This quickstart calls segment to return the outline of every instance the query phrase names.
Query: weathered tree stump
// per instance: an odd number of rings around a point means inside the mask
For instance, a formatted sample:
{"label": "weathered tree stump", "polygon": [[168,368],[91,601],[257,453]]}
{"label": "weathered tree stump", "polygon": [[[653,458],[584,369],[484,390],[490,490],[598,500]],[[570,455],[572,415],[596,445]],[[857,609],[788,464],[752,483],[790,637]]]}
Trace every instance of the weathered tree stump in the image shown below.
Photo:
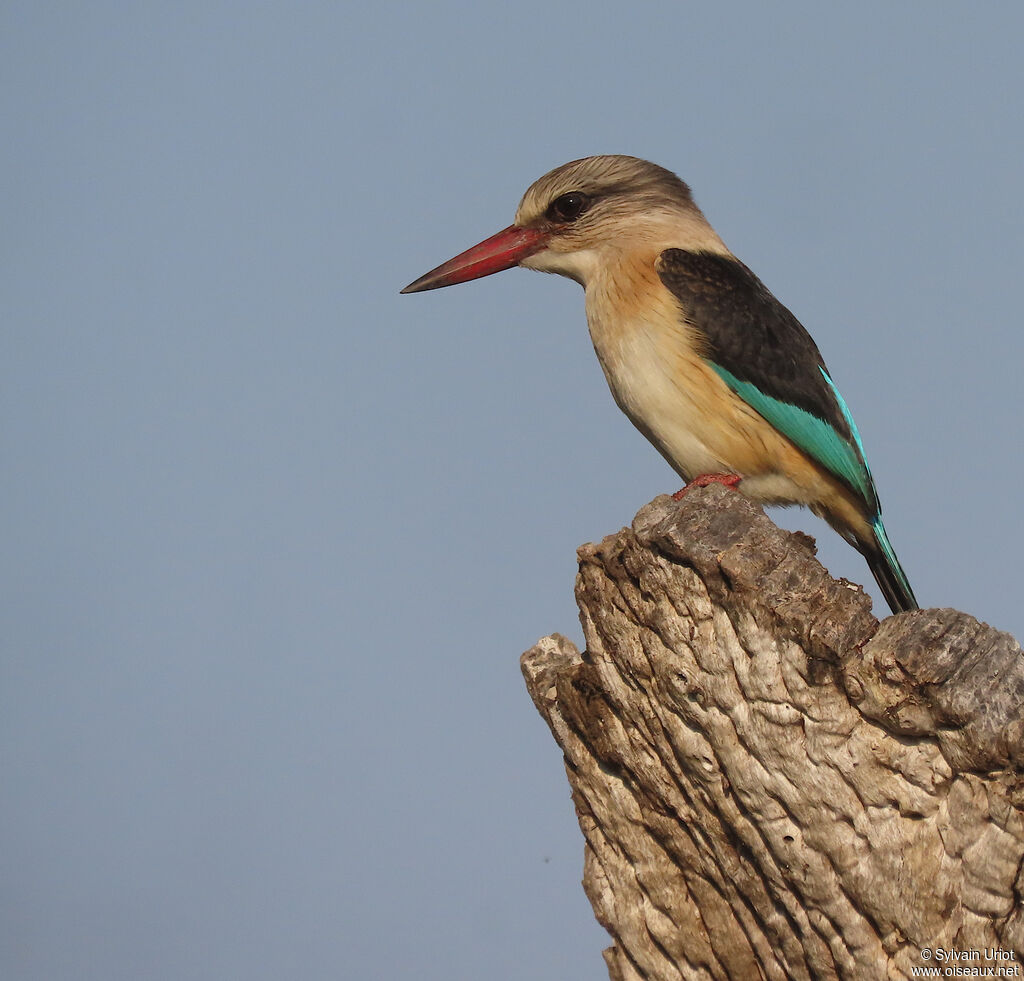
{"label": "weathered tree stump", "polygon": [[632,527],[582,549],[576,591],[587,647],[583,654],[557,633],[541,641],[522,658],[528,689],[561,747],[585,844],[584,888],[613,941],[605,955],[611,979],[873,979],[910,977],[914,968],[987,967],[1019,970],[1024,956],[1024,780],[1024,660],[1013,638],[952,609],[927,610],[876,620],[861,587],[832,579],[815,558],[812,539],[780,530],[741,494],[714,485],[688,494],[680,503],[661,496],[638,513]]}

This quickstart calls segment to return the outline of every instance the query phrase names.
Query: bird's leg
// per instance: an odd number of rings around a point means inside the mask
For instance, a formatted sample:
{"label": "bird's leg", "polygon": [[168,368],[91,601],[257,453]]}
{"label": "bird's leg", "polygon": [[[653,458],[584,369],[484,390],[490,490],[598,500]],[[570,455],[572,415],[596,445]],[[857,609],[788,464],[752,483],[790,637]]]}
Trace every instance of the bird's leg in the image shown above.
{"label": "bird's leg", "polygon": [[704,487],[714,483],[718,483],[735,490],[742,478],[738,474],[703,474],[694,478],[683,488],[671,495],[674,500],[681,500],[688,491],[697,487]]}

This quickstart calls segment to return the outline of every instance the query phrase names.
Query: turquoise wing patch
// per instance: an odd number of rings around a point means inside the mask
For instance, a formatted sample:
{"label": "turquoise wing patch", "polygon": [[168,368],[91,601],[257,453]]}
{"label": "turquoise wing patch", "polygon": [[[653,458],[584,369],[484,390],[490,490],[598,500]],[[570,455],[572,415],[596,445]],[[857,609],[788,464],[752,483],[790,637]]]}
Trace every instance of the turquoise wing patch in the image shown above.
{"label": "turquoise wing patch", "polygon": [[709,360],[710,365],[735,393],[799,448],[857,492],[873,509],[877,509],[877,497],[871,475],[865,459],[859,434],[848,408],[828,374],[821,368],[822,373],[833,394],[856,442],[852,445],[843,438],[825,421],[801,408],[766,395],[752,383],[738,380],[732,373]]}

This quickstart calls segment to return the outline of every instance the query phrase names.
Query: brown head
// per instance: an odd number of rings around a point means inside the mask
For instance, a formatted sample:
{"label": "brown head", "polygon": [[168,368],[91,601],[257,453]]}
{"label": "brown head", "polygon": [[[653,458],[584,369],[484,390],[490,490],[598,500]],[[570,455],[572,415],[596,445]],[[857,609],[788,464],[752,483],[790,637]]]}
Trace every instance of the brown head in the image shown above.
{"label": "brown head", "polygon": [[565,275],[584,285],[595,268],[616,255],[647,247],[657,254],[670,247],[727,251],[693,201],[689,187],[670,171],[636,157],[604,154],[569,162],[539,178],[524,194],[512,225],[423,276],[401,291],[405,293],[439,288],[486,276],[517,265]]}

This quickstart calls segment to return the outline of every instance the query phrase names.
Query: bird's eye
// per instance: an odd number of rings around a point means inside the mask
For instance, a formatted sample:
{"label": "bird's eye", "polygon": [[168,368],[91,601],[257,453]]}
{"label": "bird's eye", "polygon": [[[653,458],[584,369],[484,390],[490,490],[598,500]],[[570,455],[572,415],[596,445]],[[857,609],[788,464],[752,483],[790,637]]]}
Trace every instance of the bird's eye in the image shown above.
{"label": "bird's eye", "polygon": [[591,202],[589,197],[581,192],[569,192],[558,197],[550,204],[546,212],[546,216],[549,220],[561,223],[576,221],[587,209]]}

